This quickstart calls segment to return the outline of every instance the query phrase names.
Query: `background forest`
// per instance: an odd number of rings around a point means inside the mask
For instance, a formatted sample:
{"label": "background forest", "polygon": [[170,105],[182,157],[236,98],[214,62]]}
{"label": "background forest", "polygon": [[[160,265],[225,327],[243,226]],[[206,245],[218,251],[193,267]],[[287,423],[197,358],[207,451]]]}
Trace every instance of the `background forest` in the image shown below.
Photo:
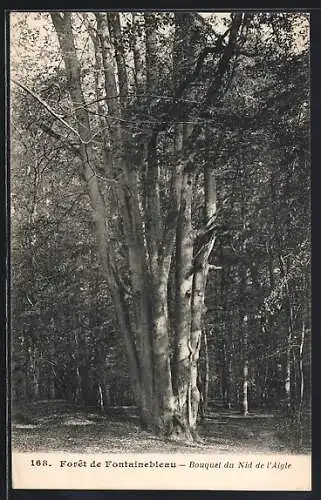
{"label": "background forest", "polygon": [[118,407],[138,415],[141,428],[166,436],[196,441],[214,411],[239,412],[245,417],[260,412],[278,414],[282,422],[297,433],[298,445],[307,444],[311,388],[310,257],[309,49],[308,16],[301,13],[111,13],[42,13],[11,13],[11,279],[12,401],[18,418],[31,402],[65,401],[72,408],[87,408],[112,416]]}

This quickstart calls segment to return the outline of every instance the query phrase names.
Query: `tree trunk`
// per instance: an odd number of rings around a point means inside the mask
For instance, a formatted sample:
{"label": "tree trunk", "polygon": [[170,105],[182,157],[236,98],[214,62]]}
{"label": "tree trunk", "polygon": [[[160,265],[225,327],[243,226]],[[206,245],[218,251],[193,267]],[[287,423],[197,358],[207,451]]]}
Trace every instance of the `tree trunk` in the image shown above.
{"label": "tree trunk", "polygon": [[[78,130],[81,141],[80,146],[80,158],[92,207],[98,250],[102,264],[103,272],[109,286],[115,307],[120,330],[123,336],[129,362],[129,370],[137,403],[141,409],[143,422],[147,425],[149,420],[149,411],[146,406],[144,393],[141,389],[141,375],[134,340],[130,333],[130,327],[125,308],[123,293],[118,283],[110,263],[110,251],[108,247],[105,223],[105,204],[99,188],[95,167],[97,162],[90,139],[91,137],[90,122],[81,85],[79,62],[76,53],[71,22],[71,13],[62,14],[52,13],[51,15],[57,34],[65,64],[67,76],[70,83],[69,90],[78,124]],[[98,18],[98,34],[100,38],[102,49],[102,56],[107,90],[113,92],[114,97],[117,91],[113,66],[110,62],[112,58],[110,50],[110,45],[106,45],[108,37],[103,35],[108,26],[106,18]],[[120,146],[119,121],[110,131],[116,145]],[[108,105],[115,116],[120,116],[119,108],[116,104],[116,100],[112,99]],[[119,158],[119,148],[114,154]]]}
{"label": "tree trunk", "polygon": [[300,389],[298,409],[298,414],[297,418],[298,422],[297,424],[298,428],[298,445],[300,446],[302,445],[303,437],[302,413],[303,409],[304,391],[304,382],[303,359],[303,352],[305,337],[305,321],[303,320],[300,343],[299,354],[299,365],[300,385]]}
{"label": "tree trunk", "polygon": [[53,400],[56,399],[56,390],[55,379],[53,378],[51,378],[49,382],[49,399]]}
{"label": "tree trunk", "polygon": [[284,384],[285,395],[286,409],[288,413],[291,413],[292,405],[292,397],[291,382],[292,369],[291,365],[292,365],[291,361],[292,347],[292,334],[291,329],[288,333],[287,342],[286,354],[285,367],[285,386]]}
{"label": "tree trunk", "polygon": [[[205,166],[204,184],[205,198],[205,229],[198,238],[194,239],[191,218],[191,208],[193,187],[195,176],[191,171],[191,165],[187,164],[183,173],[180,206],[180,210],[176,238],[176,358],[175,363],[176,375],[174,388],[177,399],[177,411],[182,427],[188,435],[195,436],[195,432],[200,396],[197,384],[197,375],[204,307],[205,290],[209,266],[208,260],[214,245],[215,239],[212,224],[216,209],[216,190],[214,177],[210,174],[209,165]],[[190,137],[188,129],[185,136]]]}
{"label": "tree trunk", "polygon": [[206,416],[208,404],[208,397],[209,375],[209,357],[207,335],[205,328],[203,331],[203,337],[202,335],[203,341],[201,347],[201,357],[203,358],[202,369],[203,370],[199,369],[200,373],[199,377],[200,379],[200,385],[199,383],[200,389],[200,415],[203,420]]}
{"label": "tree trunk", "polygon": [[107,15],[108,20],[109,30],[115,51],[115,55],[117,66],[118,79],[119,87],[119,96],[122,112],[126,108],[128,96],[128,85],[126,65],[123,45],[122,41],[122,37],[119,13],[109,12]]}
{"label": "tree trunk", "polygon": [[137,26],[139,22],[140,14],[132,13],[132,21],[134,26],[134,30],[133,39],[131,46],[133,54],[134,64],[135,69],[134,73],[135,83],[138,101],[140,98],[142,93],[145,88],[144,83],[145,85],[144,70],[144,60],[142,51],[140,45],[141,40],[137,32]]}
{"label": "tree trunk", "polygon": [[176,310],[175,339],[174,378],[174,390],[176,398],[176,416],[181,430],[190,438],[189,426],[193,424],[191,409],[191,393],[192,389],[191,380],[192,372],[195,371],[195,359],[193,359],[193,353],[190,336],[191,330],[191,314],[193,279],[192,267],[193,263],[193,240],[191,218],[192,189],[194,177],[192,173],[184,173],[182,181],[181,200],[181,205],[177,229],[176,240],[176,256],[175,260],[176,268]]}
{"label": "tree trunk", "polygon": [[243,321],[243,389],[242,412],[245,417],[248,415],[248,329],[247,316],[244,316]]}
{"label": "tree trunk", "polygon": [[230,347],[227,348],[225,340],[223,342],[223,368],[222,372],[223,384],[223,403],[226,409],[231,409],[232,404],[231,400],[232,398],[231,389],[232,367],[232,357],[229,351]]}
{"label": "tree trunk", "polygon": [[39,368],[37,360],[38,356],[37,347],[30,345],[28,348],[28,374],[27,379],[29,383],[29,388],[28,392],[30,397],[35,400],[39,399]]}

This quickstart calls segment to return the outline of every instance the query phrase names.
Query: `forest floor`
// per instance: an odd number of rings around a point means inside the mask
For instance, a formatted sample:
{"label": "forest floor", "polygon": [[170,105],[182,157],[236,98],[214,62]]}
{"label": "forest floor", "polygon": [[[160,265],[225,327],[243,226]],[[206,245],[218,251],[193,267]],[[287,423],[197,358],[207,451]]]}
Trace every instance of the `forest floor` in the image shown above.
{"label": "forest floor", "polygon": [[12,411],[12,450],[28,452],[37,451],[61,451],[89,453],[100,453],[129,451],[134,453],[141,452],[195,452],[199,453],[215,451],[215,453],[291,453],[302,454],[310,452],[311,442],[309,416],[305,416],[303,435],[299,446],[296,429],[279,413],[272,414],[262,411],[254,412],[245,417],[235,410],[225,410],[221,408],[210,409],[207,416],[199,426],[199,434],[203,440],[202,444],[191,445],[162,439],[140,429],[134,408],[128,407],[113,408],[106,415],[80,406],[72,405],[65,401],[58,400],[54,401],[39,401],[14,407]]}

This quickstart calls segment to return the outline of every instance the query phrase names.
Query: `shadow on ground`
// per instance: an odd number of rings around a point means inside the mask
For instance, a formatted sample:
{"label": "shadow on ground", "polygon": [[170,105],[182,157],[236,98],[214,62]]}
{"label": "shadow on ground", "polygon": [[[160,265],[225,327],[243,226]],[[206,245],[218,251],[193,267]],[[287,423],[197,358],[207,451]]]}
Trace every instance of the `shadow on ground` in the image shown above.
{"label": "shadow on ground", "polygon": [[62,451],[92,453],[119,452],[126,450],[132,452],[187,452],[244,453],[309,453],[311,444],[309,416],[304,423],[304,434],[298,443],[296,428],[282,414],[270,414],[262,412],[252,413],[245,417],[234,411],[219,410],[209,411],[208,416],[199,424],[199,433],[203,440],[203,444],[188,445],[159,438],[145,431],[141,430],[134,407],[124,407],[112,408],[106,413],[100,413],[62,401],[39,401],[17,406],[12,410],[12,448],[16,451]]}

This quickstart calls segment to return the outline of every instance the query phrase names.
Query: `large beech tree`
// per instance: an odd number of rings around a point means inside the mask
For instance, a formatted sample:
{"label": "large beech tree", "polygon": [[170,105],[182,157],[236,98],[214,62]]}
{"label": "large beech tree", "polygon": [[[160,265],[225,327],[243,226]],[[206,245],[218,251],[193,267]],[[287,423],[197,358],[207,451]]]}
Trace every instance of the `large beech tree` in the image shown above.
{"label": "large beech tree", "polygon": [[[139,408],[142,422],[145,427],[171,433],[178,432],[190,437],[194,436],[200,396],[197,384],[197,365],[200,347],[205,289],[209,266],[209,257],[215,242],[214,222],[216,211],[216,195],[214,174],[209,164],[205,164],[203,173],[204,209],[203,227],[196,234],[192,222],[192,202],[196,179],[200,166],[193,161],[193,146],[202,131],[197,126],[176,124],[179,115],[186,120],[188,113],[177,100],[198,76],[206,53],[216,52],[216,64],[213,68],[213,75],[203,98],[204,103],[210,103],[217,95],[236,51],[238,38],[248,22],[247,15],[232,14],[230,24],[220,46],[204,47],[198,40],[203,35],[194,15],[175,13],[173,50],[173,100],[147,136],[141,139],[144,153],[136,162],[131,158],[129,150],[132,140],[123,124],[126,119],[128,96],[128,76],[122,41],[120,15],[116,13],[96,13],[94,26],[96,65],[101,64],[108,109],[104,134],[108,151],[96,150],[92,139],[93,132],[82,85],[80,61],[76,50],[72,24],[72,14],[51,13],[63,58],[79,143],[79,168],[86,181],[91,203],[98,247],[104,273],[114,302],[119,328],[124,338],[135,399]],[[142,84],[150,94],[157,89],[160,76],[158,65],[157,19],[155,13],[146,13],[144,17],[145,35],[141,50],[145,59],[145,70]],[[173,123],[175,130],[172,140],[173,163],[166,173],[157,156],[160,133],[164,135]],[[109,236],[113,231],[117,232],[123,244],[124,253],[120,262]],[[104,197],[104,187],[95,173],[104,170],[106,176],[111,182],[110,199]],[[170,324],[174,325],[173,362],[171,367],[170,343],[172,335],[170,329]],[[111,224],[111,204],[118,209],[115,223]],[[169,300],[174,302],[172,322],[169,317]],[[166,183],[165,189],[167,200],[161,193],[161,183]],[[136,75],[143,72],[136,66]],[[169,287],[170,276],[174,286]],[[170,290],[174,290],[174,295],[169,297]]]}

